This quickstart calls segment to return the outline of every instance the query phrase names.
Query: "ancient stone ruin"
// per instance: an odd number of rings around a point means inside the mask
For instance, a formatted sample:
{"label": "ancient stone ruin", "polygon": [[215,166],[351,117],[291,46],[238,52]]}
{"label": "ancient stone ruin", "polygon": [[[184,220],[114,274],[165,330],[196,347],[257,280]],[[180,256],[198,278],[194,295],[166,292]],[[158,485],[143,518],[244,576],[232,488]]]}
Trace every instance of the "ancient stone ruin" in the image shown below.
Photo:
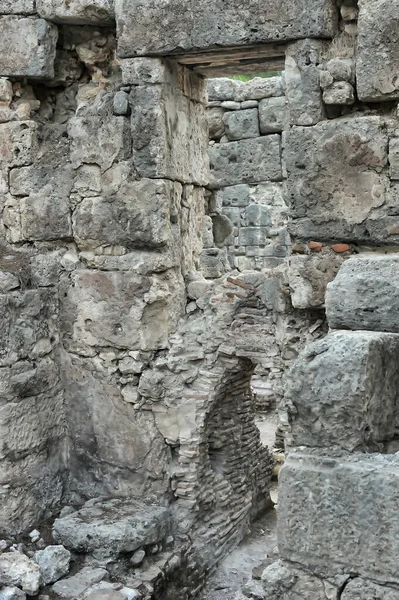
{"label": "ancient stone ruin", "polygon": [[[277,558],[230,595],[228,600],[399,600],[399,417],[399,120],[399,0],[116,0],[0,0],[0,600],[193,600],[206,597],[204,587],[223,559],[245,538],[257,517],[274,509],[270,494],[276,470],[276,447],[287,456],[279,478]],[[265,445],[258,426],[258,415],[277,411],[276,440]],[[236,75],[264,75],[240,81]]]}

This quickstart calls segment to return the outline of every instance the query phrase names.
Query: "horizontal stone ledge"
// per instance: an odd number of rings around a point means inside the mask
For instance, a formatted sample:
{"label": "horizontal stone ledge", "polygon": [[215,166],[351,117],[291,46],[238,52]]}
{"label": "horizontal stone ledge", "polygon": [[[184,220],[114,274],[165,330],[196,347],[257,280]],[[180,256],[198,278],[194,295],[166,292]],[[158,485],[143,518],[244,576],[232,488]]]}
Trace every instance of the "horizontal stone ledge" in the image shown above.
{"label": "horizontal stone ledge", "polygon": [[118,49],[120,57],[151,54],[169,54],[173,53],[184,55],[188,52],[236,47],[281,42],[303,38],[331,38],[336,34],[338,12],[334,0],[254,0],[249,7],[243,7],[242,0],[229,0],[228,6],[221,0],[205,0],[201,2],[192,2],[188,0],[167,0],[161,3],[157,0],[116,0],[115,8],[119,42]]}

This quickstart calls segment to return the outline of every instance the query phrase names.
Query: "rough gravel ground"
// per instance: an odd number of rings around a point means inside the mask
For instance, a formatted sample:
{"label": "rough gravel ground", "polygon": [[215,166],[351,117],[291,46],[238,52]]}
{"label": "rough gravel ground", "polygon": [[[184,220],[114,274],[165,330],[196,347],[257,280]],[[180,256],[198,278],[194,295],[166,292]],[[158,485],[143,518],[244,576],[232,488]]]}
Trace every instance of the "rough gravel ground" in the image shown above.
{"label": "rough gravel ground", "polygon": [[[260,565],[264,566],[277,559],[277,548],[276,523],[277,519],[276,510],[272,510],[255,522],[252,527],[252,531],[234,551],[225,558],[214,575],[209,581],[200,600],[232,600],[235,592],[241,590],[243,586],[252,576],[252,570]],[[276,501],[276,497],[273,493],[274,501]]]}

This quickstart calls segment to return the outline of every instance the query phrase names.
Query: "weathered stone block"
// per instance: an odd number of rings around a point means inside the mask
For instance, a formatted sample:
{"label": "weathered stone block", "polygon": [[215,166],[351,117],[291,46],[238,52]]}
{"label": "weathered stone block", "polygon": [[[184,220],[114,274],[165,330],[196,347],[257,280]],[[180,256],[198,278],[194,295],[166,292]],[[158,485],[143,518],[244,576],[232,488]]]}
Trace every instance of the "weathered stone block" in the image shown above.
{"label": "weathered stone block", "polygon": [[275,77],[256,77],[246,82],[242,82],[238,81],[233,99],[240,102],[259,100],[267,98],[284,96],[285,92],[285,79],[281,76],[277,76]]}
{"label": "weathered stone block", "polygon": [[220,107],[214,107],[206,109],[206,117],[208,125],[209,131],[209,138],[212,140],[218,140],[224,135],[225,131],[225,125],[223,121],[223,117],[225,113],[224,109]]}
{"label": "weathered stone block", "polygon": [[318,67],[320,56],[324,46],[322,42],[317,40],[301,40],[289,46],[286,53],[285,72],[285,76],[287,107],[287,113],[290,124],[307,126],[317,124],[324,116],[324,111],[321,94],[320,85],[320,73]]}
{"label": "weathered stone block", "polygon": [[334,83],[324,91],[323,96],[323,100],[325,104],[330,105],[350,105],[354,104],[355,100],[355,94],[353,86],[349,83],[344,81],[339,81]]}
{"label": "weathered stone block", "polygon": [[[105,107],[105,114],[98,114],[100,111],[88,109],[85,114],[71,118],[68,123],[68,133],[71,140],[71,162],[74,168],[78,168],[83,164],[99,165],[102,172],[107,171],[117,159],[122,160],[128,156],[128,139],[126,133],[127,125],[128,121],[122,116],[115,116],[109,113]],[[113,111],[110,105],[109,110]]]}
{"label": "weathered stone block", "polygon": [[399,99],[399,82],[397,76],[397,68],[399,57],[399,45],[396,34],[398,25],[397,5],[389,0],[360,0],[359,7],[357,59],[356,64],[357,90],[359,99],[363,101],[379,101]]}
{"label": "weathered stone block", "polygon": [[348,451],[361,450],[376,450],[378,442],[386,442],[394,437],[396,425],[396,407],[398,400],[399,378],[397,367],[399,356],[399,335],[369,332],[339,332],[329,333],[323,340],[315,342],[306,348],[295,362],[287,379],[286,399],[293,408],[291,428],[291,441],[294,446],[323,447],[338,447]]}
{"label": "weathered stone block", "polygon": [[335,239],[339,238],[344,239],[357,227],[364,227],[363,223],[372,213],[375,208],[381,207],[384,203],[388,179],[381,173],[387,162],[387,137],[380,117],[366,117],[324,122],[311,127],[292,127],[286,135],[286,144],[287,189],[291,203],[292,217],[297,218],[310,218],[314,225],[313,235],[317,235],[318,226],[323,237],[323,226],[329,226],[331,230],[330,238]]}
{"label": "weathered stone block", "polygon": [[168,508],[131,498],[127,500],[114,499],[103,502],[98,501],[71,514],[55,520],[53,528],[54,539],[65,546],[76,551],[88,553],[98,550],[107,550],[111,556],[117,556],[122,552],[132,552],[142,547],[162,541],[168,534]]}
{"label": "weathered stone block", "polygon": [[281,158],[281,142],[279,134],[257,138],[215,145],[209,148],[211,175],[210,183],[211,187],[216,188],[244,183],[257,183],[265,180],[278,181],[282,179]]}
{"label": "weathered stone block", "polygon": [[36,13],[35,6],[35,0],[0,0],[0,14],[11,14],[28,15]]}
{"label": "weathered stone block", "polygon": [[37,132],[37,124],[31,120],[24,122],[16,122],[0,124],[0,164],[3,163],[9,168],[31,164],[35,157],[38,149]]}
{"label": "weathered stone block", "polygon": [[399,600],[399,590],[385,585],[380,585],[357,577],[347,583],[341,596],[341,600],[363,600],[367,599],[388,600]]}
{"label": "weathered stone block", "polygon": [[[205,115],[205,108],[201,103],[191,100],[180,91],[178,86],[166,85],[146,85],[134,87],[131,92],[131,96],[133,151],[134,164],[138,172],[142,177],[156,178],[166,178],[180,181],[184,183],[195,183],[201,186],[209,182],[209,162],[206,151],[208,140],[208,134]],[[202,86],[203,82],[198,79],[198,86]]]}
{"label": "weathered stone block", "polygon": [[[123,399],[120,385],[98,366],[98,361],[69,355],[63,352],[61,361],[63,365],[62,374],[65,390],[65,407],[70,438],[69,460],[70,490],[86,498],[103,496],[109,498],[113,497],[117,488],[119,497],[129,497],[129,502],[151,477],[151,491],[161,494],[167,493],[169,482],[165,467],[169,455],[163,439],[156,427],[152,414],[135,410],[133,406]],[[160,327],[160,313],[155,306],[152,318]],[[109,346],[110,353],[114,351],[114,344],[104,339],[105,344]],[[120,323],[125,324],[125,313],[120,314]],[[115,316],[111,312],[111,320]]]}
{"label": "weathered stone block", "polygon": [[399,255],[394,255],[386,256],[367,256],[350,259],[343,264],[334,281],[328,285],[326,300],[327,315],[330,327],[360,330],[399,332],[399,287],[396,276],[399,266]]}
{"label": "weathered stone block", "polygon": [[275,97],[261,100],[259,104],[259,112],[260,130],[262,134],[265,134],[282,132],[284,128],[286,105],[285,97]]}
{"label": "weathered stone block", "polygon": [[306,309],[320,307],[324,306],[327,284],[334,279],[343,260],[341,257],[330,254],[326,255],[294,255],[289,258],[287,274],[289,286],[291,291],[291,298],[292,304],[295,308]]}
{"label": "weathered stone block", "polygon": [[130,249],[135,248],[157,249],[174,243],[174,237],[171,223],[172,219],[177,220],[182,196],[182,188],[181,184],[165,180],[157,180],[143,179],[139,181],[127,181],[123,183],[117,193],[112,196],[112,202],[109,198],[97,196],[83,199],[76,208],[73,219],[74,227],[74,235],[81,247],[94,247],[105,244],[120,245]]}
{"label": "weathered stone block", "polygon": [[78,25],[105,25],[112,24],[114,17],[114,4],[113,0],[83,0],[36,0],[37,11],[42,18],[59,23],[73,24]]}
{"label": "weathered stone block", "polygon": [[243,184],[238,185],[226,187],[216,191],[215,194],[219,203],[223,206],[244,207],[250,204],[251,199],[250,194],[250,189],[249,185]]}
{"label": "weathered stone block", "polygon": [[183,297],[182,281],[174,271],[148,277],[143,277],[133,272],[75,271],[72,276],[72,285],[67,288],[63,312],[63,329],[71,339],[74,346],[82,349],[93,346],[111,346],[118,348],[153,350],[167,347],[168,335],[181,313]]}
{"label": "weathered stone block", "polygon": [[176,52],[182,53],[196,49],[249,45],[294,39],[304,37],[332,37],[336,29],[337,19],[337,12],[332,0],[312,1],[310,5],[306,0],[269,0],[265,2],[257,0],[251,5],[251,10],[243,11],[241,0],[231,0],[226,13],[226,6],[221,0],[193,4],[187,1],[169,0],[161,5],[154,0],[139,1],[133,4],[128,0],[117,0],[115,8],[119,38],[119,52],[122,57],[149,54],[168,54]]}
{"label": "weathered stone block", "polygon": [[14,16],[1,16],[0,21],[0,76],[21,77],[26,77],[40,79],[54,77],[54,64],[58,32],[56,27],[42,19],[30,18],[21,18]]}
{"label": "weathered stone block", "polygon": [[237,140],[257,137],[260,135],[258,110],[256,107],[251,109],[232,111],[226,112],[223,118],[223,123],[224,121],[227,137],[231,140]]}
{"label": "weathered stone block", "polygon": [[[378,582],[398,583],[397,558],[399,550],[399,525],[396,518],[399,489],[399,459],[398,455],[360,454],[340,456],[321,455],[319,449],[317,453],[297,451],[290,453],[280,475],[278,538],[279,551],[281,558],[299,563],[316,575],[333,576],[342,573],[355,573]],[[383,552],[383,560],[375,560]]]}

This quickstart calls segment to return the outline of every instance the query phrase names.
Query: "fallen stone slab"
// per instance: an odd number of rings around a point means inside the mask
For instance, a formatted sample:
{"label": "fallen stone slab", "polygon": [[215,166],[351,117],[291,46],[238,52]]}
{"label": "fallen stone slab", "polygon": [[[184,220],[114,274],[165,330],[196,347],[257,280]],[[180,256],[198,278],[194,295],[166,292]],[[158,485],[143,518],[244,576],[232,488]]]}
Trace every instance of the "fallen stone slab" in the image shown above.
{"label": "fallen stone slab", "polygon": [[327,286],[326,303],[326,309],[328,321],[331,328],[343,329],[399,332],[399,282],[397,276],[399,265],[399,255],[385,256],[367,256],[354,258],[347,261],[342,265],[335,279]]}
{"label": "fallen stone slab", "polygon": [[98,550],[106,551],[111,556],[116,556],[122,552],[132,552],[145,545],[157,543],[168,535],[169,517],[167,508],[158,505],[141,502],[135,499],[114,499],[107,501],[88,502],[90,504],[71,514],[55,520],[53,528],[54,539],[68,548],[76,551],[88,553]]}
{"label": "fallen stone slab", "polygon": [[101,581],[107,577],[108,573],[105,569],[85,567],[73,576],[61,580],[55,583],[52,587],[53,592],[62,598],[72,599],[73,598],[77,598],[83,594],[92,585]]}

